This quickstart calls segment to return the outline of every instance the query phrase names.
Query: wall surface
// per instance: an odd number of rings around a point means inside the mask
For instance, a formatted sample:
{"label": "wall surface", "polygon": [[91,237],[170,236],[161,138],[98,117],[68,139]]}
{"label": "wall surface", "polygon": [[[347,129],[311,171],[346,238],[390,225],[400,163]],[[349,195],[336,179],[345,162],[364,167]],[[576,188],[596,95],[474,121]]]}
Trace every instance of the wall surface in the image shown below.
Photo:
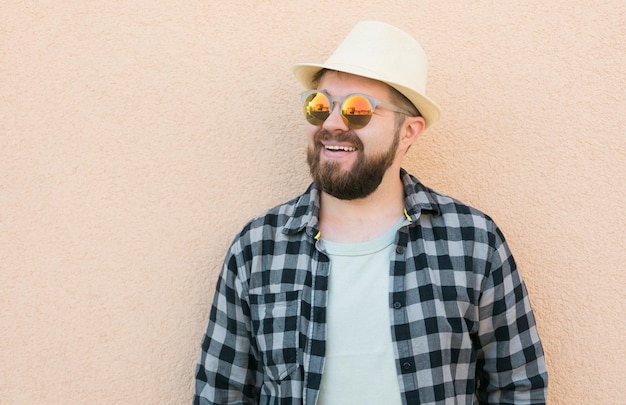
{"label": "wall surface", "polygon": [[218,271],[231,238],[250,217],[303,191],[309,181],[304,155],[304,124],[299,108],[300,87],[289,71],[294,62],[322,61],[355,23],[366,18],[390,22],[416,35],[430,58],[429,95],[442,106],[443,118],[423,135],[408,155],[404,166],[427,184],[488,212],[506,233],[528,286],[549,361],[551,404],[625,404],[626,357],[625,342],[626,230],[626,5],[623,0],[566,0],[540,1],[488,0],[336,2],[270,1],[27,1],[5,0],[0,7],[0,382],[0,404],[182,404],[191,402],[194,369]]}

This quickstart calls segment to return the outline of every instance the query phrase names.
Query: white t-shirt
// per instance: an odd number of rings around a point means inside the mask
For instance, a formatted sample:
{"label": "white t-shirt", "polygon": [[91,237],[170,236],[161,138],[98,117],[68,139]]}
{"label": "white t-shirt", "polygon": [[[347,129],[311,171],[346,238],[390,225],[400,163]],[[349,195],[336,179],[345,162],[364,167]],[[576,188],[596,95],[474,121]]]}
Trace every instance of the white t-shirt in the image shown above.
{"label": "white t-shirt", "polygon": [[330,258],[329,291],[327,310],[327,331],[325,364],[322,377],[318,405],[337,404],[384,405],[401,404],[401,400],[390,328],[389,307],[389,279],[390,260],[397,230],[403,223],[404,218],[383,235],[373,240],[362,243],[337,243],[321,239],[320,243]]}

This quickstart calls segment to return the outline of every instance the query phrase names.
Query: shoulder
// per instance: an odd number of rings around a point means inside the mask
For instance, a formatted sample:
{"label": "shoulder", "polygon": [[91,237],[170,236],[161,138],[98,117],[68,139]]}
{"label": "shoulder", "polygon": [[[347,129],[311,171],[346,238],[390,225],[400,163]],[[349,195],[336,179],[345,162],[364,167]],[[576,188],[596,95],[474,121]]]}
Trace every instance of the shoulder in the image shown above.
{"label": "shoulder", "polygon": [[269,209],[256,216],[243,226],[239,233],[235,237],[235,242],[246,244],[252,244],[262,241],[276,241],[284,239],[289,235],[294,235],[302,233],[306,230],[309,234],[317,226],[319,207],[318,193],[314,185],[310,185],[308,189],[302,194]]}
{"label": "shoulder", "polygon": [[224,271],[225,277],[235,277],[240,280],[243,289],[251,291],[260,286],[265,286],[270,278],[275,279],[269,274],[276,274],[277,279],[281,279],[280,274],[287,268],[296,268],[297,258],[301,255],[309,254],[314,238],[310,235],[313,231],[307,228],[309,222],[306,218],[310,210],[300,209],[309,205],[303,202],[306,198],[306,193],[265,211],[252,219],[241,229],[232,242],[226,257]]}
{"label": "shoulder", "polygon": [[405,188],[408,200],[413,206],[413,210],[419,212],[422,225],[432,228],[437,232],[449,235],[453,234],[462,240],[469,240],[486,242],[493,246],[504,239],[502,234],[492,217],[481,210],[460,200],[426,186],[413,176],[406,174],[410,177],[405,178]]}
{"label": "shoulder", "polygon": [[259,230],[278,232],[280,232],[294,215],[297,201],[302,197],[299,196],[275,206],[257,215],[251,219],[245,224],[237,235],[239,237],[244,237],[248,235],[253,234]]}
{"label": "shoulder", "polygon": [[483,211],[456,198],[432,189],[428,188],[430,194],[437,203],[442,219],[446,220],[457,217],[460,219],[461,223],[467,223],[472,225],[481,227],[494,225],[493,219]]}

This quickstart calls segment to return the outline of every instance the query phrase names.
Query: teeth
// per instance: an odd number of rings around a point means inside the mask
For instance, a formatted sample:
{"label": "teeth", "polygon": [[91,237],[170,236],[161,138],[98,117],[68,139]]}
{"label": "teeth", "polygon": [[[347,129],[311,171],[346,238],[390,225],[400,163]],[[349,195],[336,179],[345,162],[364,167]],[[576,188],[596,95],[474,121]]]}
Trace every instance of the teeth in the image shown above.
{"label": "teeth", "polygon": [[333,146],[328,146],[324,147],[328,150],[337,151],[344,151],[349,152],[354,151],[357,149],[353,147],[341,146],[337,146],[331,145]]}

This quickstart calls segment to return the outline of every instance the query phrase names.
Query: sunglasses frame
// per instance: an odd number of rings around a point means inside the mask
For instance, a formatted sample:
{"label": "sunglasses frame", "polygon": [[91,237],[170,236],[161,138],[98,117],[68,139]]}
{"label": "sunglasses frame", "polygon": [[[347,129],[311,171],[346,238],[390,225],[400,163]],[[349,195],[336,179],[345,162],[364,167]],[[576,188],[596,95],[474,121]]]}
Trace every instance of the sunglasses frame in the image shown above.
{"label": "sunglasses frame", "polygon": [[[358,96],[365,98],[371,106],[371,114],[369,115],[370,119],[377,107],[381,107],[389,110],[409,116],[413,116],[413,114],[406,110],[363,93],[352,93],[342,97],[333,97],[323,90],[314,90],[305,91],[301,95],[302,107],[304,107],[308,97],[314,94],[319,93],[325,96],[329,102],[330,106],[329,115],[317,125],[322,125],[330,116],[334,110],[335,103],[339,103],[340,114],[344,123],[351,129],[359,129],[364,127],[369,124],[369,120],[365,125],[361,126],[358,125],[354,126],[345,115],[341,112],[344,102],[351,97]],[[314,124],[307,119],[307,122]],[[306,119],[306,111],[304,111],[305,117]]]}

